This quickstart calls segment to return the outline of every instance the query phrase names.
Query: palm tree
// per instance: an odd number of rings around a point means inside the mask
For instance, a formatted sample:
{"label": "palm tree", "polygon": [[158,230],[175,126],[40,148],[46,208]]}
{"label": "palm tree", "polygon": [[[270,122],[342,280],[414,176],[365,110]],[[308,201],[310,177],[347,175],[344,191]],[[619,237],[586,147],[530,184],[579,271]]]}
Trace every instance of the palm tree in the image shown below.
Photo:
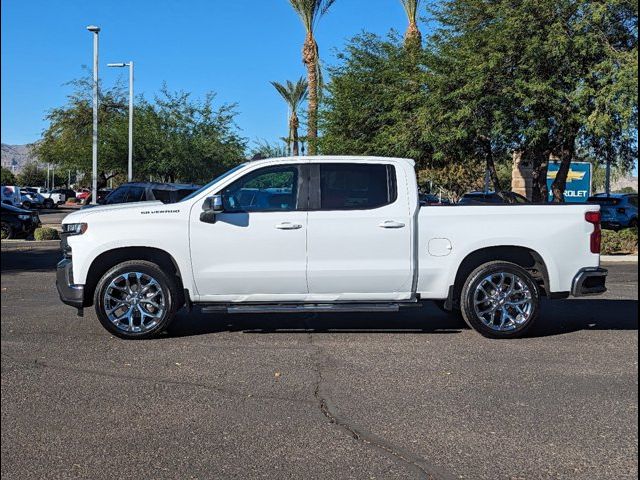
{"label": "palm tree", "polygon": [[318,19],[324,14],[336,0],[289,0],[291,5],[299,16],[306,30],[306,35],[302,51],[302,58],[307,70],[308,92],[308,131],[307,135],[309,139],[309,154],[313,156],[316,152],[318,102],[320,82],[320,68],[318,47],[314,37],[314,29]]}
{"label": "palm tree", "polygon": [[292,154],[295,156],[299,155],[299,150],[298,143],[299,139],[298,134],[299,121],[297,113],[298,108],[303,101],[307,98],[308,90],[308,83],[302,76],[295,84],[288,79],[286,85],[273,81],[271,83],[288,105],[290,111],[289,118],[289,126],[288,145],[293,144],[293,150]]}
{"label": "palm tree", "polygon": [[405,46],[414,45],[421,45],[422,37],[417,25],[417,13],[421,0],[400,0],[408,19],[409,23],[405,36]]}

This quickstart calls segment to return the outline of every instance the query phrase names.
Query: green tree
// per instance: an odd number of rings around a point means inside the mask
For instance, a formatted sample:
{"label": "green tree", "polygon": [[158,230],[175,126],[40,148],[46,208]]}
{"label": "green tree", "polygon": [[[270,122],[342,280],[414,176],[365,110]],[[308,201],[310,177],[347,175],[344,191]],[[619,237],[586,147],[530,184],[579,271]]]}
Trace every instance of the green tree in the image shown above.
{"label": "green tree", "polygon": [[46,169],[41,168],[35,163],[30,163],[25,165],[21,172],[17,175],[16,181],[19,186],[44,186],[46,182],[47,173]]}
{"label": "green tree", "polygon": [[285,85],[272,81],[271,83],[288,105],[289,111],[289,128],[287,144],[292,144],[292,153],[295,157],[299,155],[299,137],[298,133],[299,121],[297,111],[302,102],[306,99],[308,92],[308,84],[304,78],[300,78],[296,83],[287,80]]}
{"label": "green tree", "polygon": [[316,140],[318,136],[318,129],[317,124],[319,96],[321,87],[321,69],[318,46],[314,36],[316,23],[321,16],[326,13],[335,0],[289,0],[291,5],[300,18],[304,26],[306,35],[302,51],[302,58],[307,70],[308,94],[308,130],[307,134],[309,145],[309,154],[316,155]]}
{"label": "green tree", "polygon": [[233,104],[214,105],[215,94],[209,93],[201,100],[193,100],[188,92],[171,92],[164,86],[159,95],[155,97],[154,103],[141,99],[137,108],[136,125],[134,132],[134,158],[138,164],[133,167],[137,177],[146,178],[150,175],[172,182],[176,180],[199,183],[206,182],[244,160],[246,143],[245,139],[240,136],[235,122],[236,110]]}
{"label": "green tree", "polygon": [[532,159],[534,167],[534,199],[546,200],[546,170],[550,154],[561,160],[561,168],[552,187],[555,200],[562,201],[570,162],[575,159],[579,145],[617,145],[615,157],[630,157],[633,150],[633,131],[637,132],[637,5],[627,0],[525,0],[521,2],[474,0],[449,0],[436,7],[434,15],[440,26],[429,42],[432,54],[430,92],[431,108],[427,113],[435,122],[434,147],[439,154],[445,146],[473,151],[480,145],[487,156],[487,167],[491,170],[489,156],[517,150]]}
{"label": "green tree", "polygon": [[[82,78],[68,83],[72,88],[65,105],[50,110],[44,118],[50,123],[43,133],[42,139],[34,145],[34,151],[42,162],[56,165],[64,170],[79,171],[84,178],[91,178],[92,166],[92,106],[91,99],[92,79]],[[118,84],[112,88],[100,90],[99,105],[98,188],[105,187],[109,179],[127,170],[127,104],[122,85]]]}
{"label": "green tree", "polygon": [[[245,140],[239,135],[234,119],[236,114],[234,105],[214,106],[214,94],[208,94],[201,100],[194,100],[185,92],[172,93],[165,86],[152,103],[139,96],[134,109],[134,177],[140,181],[150,176],[167,181],[205,182],[244,159]],[[71,83],[73,91],[69,96],[66,104],[49,112],[46,118],[50,122],[41,139],[34,147],[41,161],[54,164],[63,170],[79,171],[87,178],[91,178],[92,159],[91,150],[92,109],[90,100],[91,82],[83,79]],[[106,186],[109,180],[121,178],[127,169],[128,141],[127,104],[122,86],[118,84],[113,87],[101,90],[99,111],[98,188]]]}
{"label": "green tree", "polygon": [[419,168],[438,167],[432,163],[432,150],[426,136],[427,132],[419,117],[422,105],[426,102],[425,75],[421,56],[404,48],[402,39],[391,33],[385,40],[373,34],[365,33],[352,38],[338,56],[339,63],[329,69],[330,79],[326,88],[327,94],[324,99],[320,117],[323,134],[319,141],[320,150],[324,154],[346,154],[408,157],[416,160]]}
{"label": "green tree", "polygon": [[16,181],[16,179],[13,173],[8,169],[4,167],[1,167],[1,176],[0,183],[3,185],[15,185]]}

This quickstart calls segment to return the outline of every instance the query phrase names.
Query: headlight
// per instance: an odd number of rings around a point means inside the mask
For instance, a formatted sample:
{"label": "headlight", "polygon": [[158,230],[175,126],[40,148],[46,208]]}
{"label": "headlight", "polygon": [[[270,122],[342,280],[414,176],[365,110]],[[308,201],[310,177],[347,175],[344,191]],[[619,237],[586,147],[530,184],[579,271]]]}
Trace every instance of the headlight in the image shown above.
{"label": "headlight", "polygon": [[31,216],[29,215],[18,215],[18,219],[25,221],[26,221],[31,219]]}
{"label": "headlight", "polygon": [[62,230],[63,234],[72,235],[80,235],[86,232],[88,227],[87,223],[70,223],[68,224],[62,224]]}

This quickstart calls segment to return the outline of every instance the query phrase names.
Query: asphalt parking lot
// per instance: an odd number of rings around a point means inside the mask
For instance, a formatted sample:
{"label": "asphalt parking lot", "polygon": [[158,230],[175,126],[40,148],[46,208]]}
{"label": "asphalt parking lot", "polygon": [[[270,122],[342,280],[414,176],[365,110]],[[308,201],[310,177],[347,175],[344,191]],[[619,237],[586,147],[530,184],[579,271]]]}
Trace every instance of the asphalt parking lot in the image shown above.
{"label": "asphalt parking lot", "polygon": [[90,309],[82,319],[57,300],[53,270],[59,253],[53,247],[2,251],[2,377],[2,479],[70,478],[249,479],[411,479],[415,478],[522,479],[629,479],[638,477],[638,280],[636,263],[610,265],[609,292],[604,296],[544,303],[543,317],[529,338],[512,341],[492,341],[481,337],[430,305],[398,314],[250,316],[210,315],[182,312],[166,336],[158,340],[126,342],[107,335]]}

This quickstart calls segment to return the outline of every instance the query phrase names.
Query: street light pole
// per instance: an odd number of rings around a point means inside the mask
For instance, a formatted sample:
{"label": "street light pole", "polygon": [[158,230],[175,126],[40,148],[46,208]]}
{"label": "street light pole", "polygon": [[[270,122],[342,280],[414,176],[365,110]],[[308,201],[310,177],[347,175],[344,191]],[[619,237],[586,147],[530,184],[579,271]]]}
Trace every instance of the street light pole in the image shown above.
{"label": "street light pole", "polygon": [[101,29],[95,25],[91,25],[86,27],[88,31],[93,33],[93,102],[93,116],[92,139],[92,204],[97,204],[97,181],[98,171],[97,167],[98,145],[98,35]]}
{"label": "street light pole", "polygon": [[120,68],[128,66],[129,68],[129,119],[128,154],[128,182],[132,182],[133,174],[133,121],[134,99],[134,61],[130,61],[127,63],[109,63],[107,67],[118,67]]}

